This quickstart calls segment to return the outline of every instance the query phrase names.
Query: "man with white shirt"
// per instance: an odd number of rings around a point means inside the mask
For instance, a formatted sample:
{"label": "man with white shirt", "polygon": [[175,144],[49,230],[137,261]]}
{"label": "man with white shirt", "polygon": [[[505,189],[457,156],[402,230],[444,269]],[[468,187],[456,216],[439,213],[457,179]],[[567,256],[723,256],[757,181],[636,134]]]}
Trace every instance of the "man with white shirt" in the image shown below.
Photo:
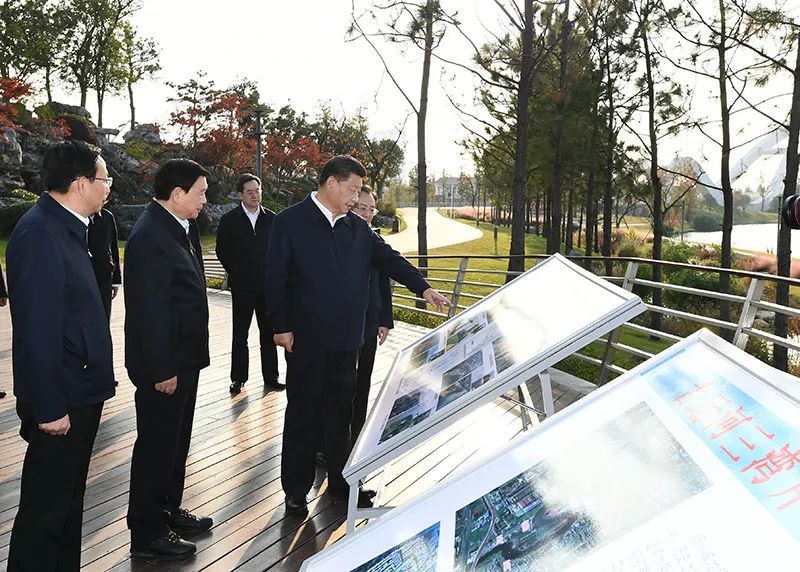
{"label": "man with white shirt", "polygon": [[[373,232],[366,221],[350,211],[358,199],[366,171],[361,163],[349,156],[337,156],[326,162],[319,175],[319,188],[303,201],[282,211],[274,218],[267,263],[267,301],[277,344],[285,348],[287,363],[287,400],[282,447],[281,476],[286,512],[297,516],[307,514],[307,495],[315,479],[315,453],[320,423],[324,428],[324,446],[327,454],[328,492],[336,502],[345,502],[349,488],[341,473],[350,450],[350,428],[356,379],[356,361],[363,342],[371,267],[375,267],[440,309],[449,304],[446,298],[431,288],[417,269]],[[359,506],[371,506],[370,495],[364,490],[359,496]]]}
{"label": "man with white shirt", "polygon": [[195,516],[181,506],[200,370],[209,365],[208,324],[209,315],[204,272],[196,219],[206,201],[208,172],[196,162],[186,159],[171,159],[160,167],[154,178],[155,199],[147,206],[131,231],[125,249],[125,364],[130,378],[136,387],[135,398],[137,437],[133,450],[127,523],[131,533],[131,555],[146,558],[182,558],[195,553],[196,545],[180,536],[209,530],[213,523],[212,518]]}
{"label": "man with white shirt", "polygon": [[99,149],[80,141],[63,141],[50,146],[44,158],[44,182],[48,190],[15,226],[7,247],[7,279],[11,303],[14,388],[17,412],[21,421],[20,435],[28,444],[22,470],[19,507],[11,533],[8,571],[78,571],[80,566],[83,501],[92,448],[99,425],[104,401],[114,395],[111,335],[89,256],[87,241],[89,216],[100,210],[110,190],[111,180]]}
{"label": "man with white shirt", "polygon": [[245,173],[238,178],[236,188],[241,205],[225,214],[220,220],[217,231],[216,254],[227,273],[232,297],[232,344],[230,380],[230,393],[239,394],[249,376],[248,334],[254,312],[260,335],[261,368],[265,389],[283,391],[284,385],[278,382],[278,358],[266,309],[266,261],[270,233],[275,213],[261,206],[262,194],[261,181],[256,175]]}

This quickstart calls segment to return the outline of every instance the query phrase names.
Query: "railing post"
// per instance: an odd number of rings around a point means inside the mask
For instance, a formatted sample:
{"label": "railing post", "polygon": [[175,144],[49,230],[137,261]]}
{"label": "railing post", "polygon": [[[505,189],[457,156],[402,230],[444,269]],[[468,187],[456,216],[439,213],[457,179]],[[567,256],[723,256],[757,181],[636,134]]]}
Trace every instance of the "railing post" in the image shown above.
{"label": "railing post", "polygon": [[761,299],[765,285],[765,281],[760,279],[752,279],[748,291],[746,298],[742,308],[737,327],[735,331],[732,343],[744,351],[749,337],[745,330],[752,327],[755,319],[758,308],[757,304]]}
{"label": "railing post", "polygon": [[448,311],[448,319],[453,317],[456,315],[457,307],[467,268],[469,259],[468,257],[462,257],[460,263],[453,291],[452,304]]}
{"label": "railing post", "polygon": [[[601,386],[608,382],[609,372],[609,366],[613,363],[613,359],[615,352],[613,345],[617,343],[621,333],[622,325],[612,331],[608,338],[598,380],[597,385]],[[633,288],[635,279],[638,272],[639,262],[629,262],[627,267],[625,276],[621,287],[630,292]]]}

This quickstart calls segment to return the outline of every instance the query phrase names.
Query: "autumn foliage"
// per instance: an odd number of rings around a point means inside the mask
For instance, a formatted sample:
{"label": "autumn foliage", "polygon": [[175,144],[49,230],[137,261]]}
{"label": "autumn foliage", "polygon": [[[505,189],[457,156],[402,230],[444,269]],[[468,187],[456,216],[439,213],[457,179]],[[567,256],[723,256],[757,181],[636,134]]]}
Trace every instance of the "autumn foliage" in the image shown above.
{"label": "autumn foliage", "polygon": [[0,131],[3,135],[7,129],[16,128],[19,115],[18,106],[24,99],[32,94],[32,89],[31,85],[22,81],[17,78],[0,78]]}

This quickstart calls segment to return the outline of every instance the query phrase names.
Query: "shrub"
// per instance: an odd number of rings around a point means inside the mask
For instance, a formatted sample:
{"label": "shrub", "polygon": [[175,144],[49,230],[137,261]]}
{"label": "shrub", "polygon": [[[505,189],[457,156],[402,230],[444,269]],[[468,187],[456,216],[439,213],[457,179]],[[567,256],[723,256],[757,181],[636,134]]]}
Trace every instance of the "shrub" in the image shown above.
{"label": "shrub", "polygon": [[410,309],[399,308],[395,307],[393,310],[393,317],[396,320],[429,328],[434,328],[444,323],[445,319],[440,317],[420,313]]}
{"label": "shrub", "polygon": [[383,200],[378,200],[376,204],[377,210],[377,214],[381,216],[388,217],[394,217],[396,214],[396,206],[395,202],[391,199],[387,199]]}
{"label": "shrub", "polygon": [[722,223],[722,219],[717,216],[709,214],[702,214],[694,217],[692,224],[695,231],[702,232],[718,231],[721,230]]}
{"label": "shrub", "polygon": [[160,149],[156,146],[140,140],[134,140],[127,144],[126,145],[126,150],[129,156],[140,161],[144,160],[147,161],[157,161],[160,154]]}
{"label": "shrub", "polygon": [[25,201],[36,201],[39,197],[35,193],[28,191],[24,189],[12,189],[14,190],[0,191],[0,197],[21,199]]}
{"label": "shrub", "polygon": [[69,114],[65,114],[57,118],[65,124],[69,132],[71,139],[76,140],[83,141],[90,144],[97,145],[97,139],[94,124],[89,120],[81,116]]}
{"label": "shrub", "polygon": [[0,207],[0,235],[5,236],[10,235],[19,220],[35,203],[35,201],[25,201],[2,207]]}

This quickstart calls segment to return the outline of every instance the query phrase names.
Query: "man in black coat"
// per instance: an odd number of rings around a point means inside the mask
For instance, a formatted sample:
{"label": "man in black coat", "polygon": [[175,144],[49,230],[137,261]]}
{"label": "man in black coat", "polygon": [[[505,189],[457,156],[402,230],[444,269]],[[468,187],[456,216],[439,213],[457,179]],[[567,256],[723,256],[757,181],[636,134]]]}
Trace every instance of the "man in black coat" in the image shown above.
{"label": "man in black coat", "polygon": [[[358,355],[356,384],[351,425],[351,441],[355,443],[365,423],[372,375],[378,344],[382,345],[388,337],[390,331],[394,326],[392,310],[392,296],[390,278],[373,267],[370,272],[369,299],[365,322],[364,342]],[[377,212],[375,195],[369,186],[363,185],[358,201],[352,210],[371,225]],[[380,234],[379,229],[375,229],[376,233]]]}
{"label": "man in black coat", "polygon": [[194,554],[196,545],[178,535],[208,530],[213,523],[210,517],[198,517],[181,508],[185,474],[200,370],[209,365],[207,295],[196,218],[206,202],[207,171],[189,159],[171,159],[159,168],[154,180],[155,200],[147,206],[132,230],[126,245],[124,288],[126,313],[125,324],[125,362],[130,378],[136,387],[135,395],[137,438],[133,449],[129,505],[127,521],[131,534],[131,555],[150,558],[178,558]]}
{"label": "man in black coat", "polygon": [[7,250],[7,274],[11,303],[14,388],[21,425],[20,434],[28,443],[22,471],[20,501],[11,536],[8,571],[77,571],[80,567],[82,511],[89,461],[104,402],[114,395],[111,336],[88,252],[87,235],[89,216],[100,210],[110,190],[111,181],[99,149],[79,141],[62,141],[48,148],[44,160],[44,181],[48,190],[20,220],[10,238]]}
{"label": "man in black coat", "polygon": [[[356,360],[363,341],[365,317],[368,301],[370,267],[374,266],[441,309],[450,302],[429,286],[417,269],[373,232],[365,221],[349,211],[356,202],[366,173],[362,164],[348,156],[337,156],[327,162],[320,173],[319,189],[301,202],[279,213],[274,219],[267,264],[267,300],[275,333],[275,343],[285,349],[287,362],[287,404],[283,436],[281,478],[287,513],[307,514],[307,496],[315,477],[315,447],[318,437],[318,422],[322,419],[327,457],[328,491],[337,502],[346,500],[349,487],[341,474],[350,448],[350,425],[355,388]],[[366,495],[360,495],[360,505],[370,505]]]}
{"label": "man in black coat", "polygon": [[230,211],[221,218],[217,229],[216,254],[227,273],[232,297],[232,319],[231,384],[229,389],[232,394],[238,394],[247,380],[249,372],[248,334],[253,315],[255,313],[260,335],[260,349],[262,372],[265,388],[279,391],[285,388],[278,381],[278,364],[277,351],[273,340],[272,327],[267,317],[265,290],[266,260],[270,233],[275,213],[261,206],[262,195],[261,182],[257,176],[247,173],[240,176],[237,181],[237,190],[242,207]]}
{"label": "man in black coat", "polygon": [[112,300],[116,295],[122,283],[117,236],[117,226],[113,214],[105,208],[90,217],[88,236],[89,251],[92,258],[92,263],[106,315],[110,322]]}

